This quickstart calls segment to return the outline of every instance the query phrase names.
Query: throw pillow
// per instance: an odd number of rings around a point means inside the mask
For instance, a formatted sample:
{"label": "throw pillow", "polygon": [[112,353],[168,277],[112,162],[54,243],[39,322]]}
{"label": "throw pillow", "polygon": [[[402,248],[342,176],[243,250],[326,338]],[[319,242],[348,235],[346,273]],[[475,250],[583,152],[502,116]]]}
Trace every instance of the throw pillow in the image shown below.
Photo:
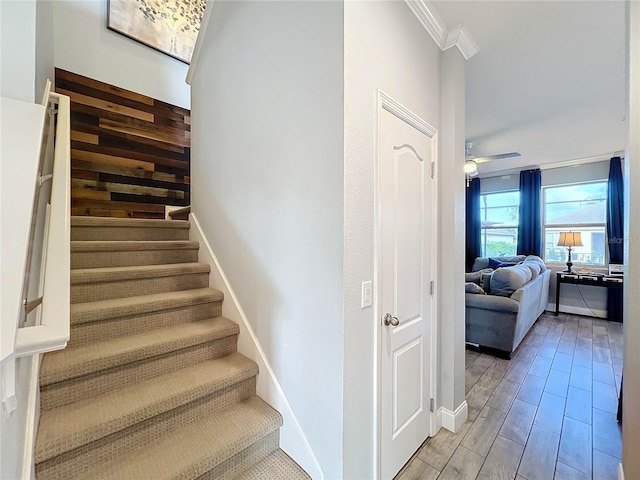
{"label": "throw pillow", "polygon": [[534,278],[539,274],[541,273],[541,268],[540,264],[534,261],[524,261],[517,264],[519,265],[523,265],[527,267],[531,270],[532,274],[532,278]]}
{"label": "throw pillow", "polygon": [[477,271],[478,272],[465,273],[465,282],[472,282],[480,286],[482,286],[481,281],[481,276],[486,273],[490,273],[494,270],[487,268]]}
{"label": "throw pillow", "polygon": [[486,294],[484,290],[478,284],[471,282],[466,282],[465,285],[465,293],[478,294],[482,294],[482,295]]}
{"label": "throw pillow", "polygon": [[510,297],[514,291],[520,288],[532,278],[532,274],[530,269],[523,265],[519,265],[508,268],[502,268],[498,269],[492,274],[490,284],[492,295]]}
{"label": "throw pillow", "polygon": [[513,266],[517,263],[513,262],[503,262],[499,260],[493,258],[489,258],[488,263],[488,267],[493,269],[497,269],[503,267],[508,267]]}

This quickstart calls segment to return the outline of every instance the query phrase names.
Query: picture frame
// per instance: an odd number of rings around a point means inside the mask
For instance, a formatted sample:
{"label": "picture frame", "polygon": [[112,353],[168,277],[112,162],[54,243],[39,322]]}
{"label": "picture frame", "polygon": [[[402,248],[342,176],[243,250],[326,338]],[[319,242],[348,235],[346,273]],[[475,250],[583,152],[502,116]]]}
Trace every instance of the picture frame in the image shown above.
{"label": "picture frame", "polygon": [[172,57],[189,65],[206,5],[206,0],[108,0],[107,28]]}

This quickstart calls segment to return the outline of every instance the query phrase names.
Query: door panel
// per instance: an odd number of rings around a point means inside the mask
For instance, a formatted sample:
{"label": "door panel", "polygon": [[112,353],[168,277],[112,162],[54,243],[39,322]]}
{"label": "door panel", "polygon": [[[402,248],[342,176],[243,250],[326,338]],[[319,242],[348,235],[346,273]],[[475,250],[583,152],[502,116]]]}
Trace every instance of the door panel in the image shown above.
{"label": "door panel", "polygon": [[431,415],[429,411],[430,385],[430,364],[431,298],[429,289],[432,261],[430,253],[433,237],[431,213],[432,185],[430,170],[434,139],[385,109],[380,111],[378,162],[379,221],[380,231],[379,262],[379,306],[382,317],[388,313],[396,325],[381,326],[381,393],[380,433],[381,437],[381,474],[383,479],[392,478],[401,468],[428,436],[431,426]]}

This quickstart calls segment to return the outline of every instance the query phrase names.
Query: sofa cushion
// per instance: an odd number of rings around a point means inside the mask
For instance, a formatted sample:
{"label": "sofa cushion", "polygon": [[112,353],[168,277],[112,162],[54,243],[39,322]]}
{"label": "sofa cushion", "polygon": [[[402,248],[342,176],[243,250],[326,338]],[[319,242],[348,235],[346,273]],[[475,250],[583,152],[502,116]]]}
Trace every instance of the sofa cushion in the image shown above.
{"label": "sofa cushion", "polygon": [[484,295],[486,294],[482,287],[477,284],[473,282],[466,282],[465,285],[465,293],[479,294]]}
{"label": "sofa cushion", "polygon": [[491,276],[490,287],[491,295],[503,296],[508,297],[515,291],[531,280],[532,276],[531,270],[527,266],[521,265],[516,265],[516,266],[505,268],[501,268],[494,271]]}
{"label": "sofa cushion", "polygon": [[484,272],[481,276],[481,286],[485,292],[485,293],[490,294],[491,290],[490,289],[490,284],[491,278],[493,271],[485,273]]}
{"label": "sofa cushion", "polygon": [[493,258],[489,258],[488,261],[488,267],[493,269],[497,269],[503,267],[508,267],[516,265],[516,262],[513,262],[503,261]]}
{"label": "sofa cushion", "polygon": [[540,265],[536,262],[532,261],[528,262],[525,261],[518,264],[519,265],[523,265],[527,267],[531,270],[532,274],[532,279],[536,277],[541,273],[541,269]]}
{"label": "sofa cushion", "polygon": [[524,262],[534,262],[540,265],[541,268],[540,271],[543,272],[547,269],[546,265],[544,261],[541,257],[534,255],[528,255],[524,260]]}
{"label": "sofa cushion", "polygon": [[486,269],[480,270],[476,272],[466,273],[465,274],[465,282],[472,282],[480,286],[482,286],[481,282],[481,278],[483,274],[490,273],[494,270],[493,269],[487,268]]}

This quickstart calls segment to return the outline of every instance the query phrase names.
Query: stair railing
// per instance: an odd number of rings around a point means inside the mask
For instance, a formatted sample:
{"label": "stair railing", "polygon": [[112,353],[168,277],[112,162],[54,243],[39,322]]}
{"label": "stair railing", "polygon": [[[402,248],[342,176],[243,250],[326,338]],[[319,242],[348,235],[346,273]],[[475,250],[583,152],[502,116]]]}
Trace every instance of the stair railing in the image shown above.
{"label": "stair railing", "polygon": [[23,301],[16,338],[15,351],[17,357],[47,352],[64,348],[69,340],[70,323],[70,97],[51,92],[48,85],[43,102],[47,110],[43,132],[37,182],[35,190],[27,256],[23,285]]}

